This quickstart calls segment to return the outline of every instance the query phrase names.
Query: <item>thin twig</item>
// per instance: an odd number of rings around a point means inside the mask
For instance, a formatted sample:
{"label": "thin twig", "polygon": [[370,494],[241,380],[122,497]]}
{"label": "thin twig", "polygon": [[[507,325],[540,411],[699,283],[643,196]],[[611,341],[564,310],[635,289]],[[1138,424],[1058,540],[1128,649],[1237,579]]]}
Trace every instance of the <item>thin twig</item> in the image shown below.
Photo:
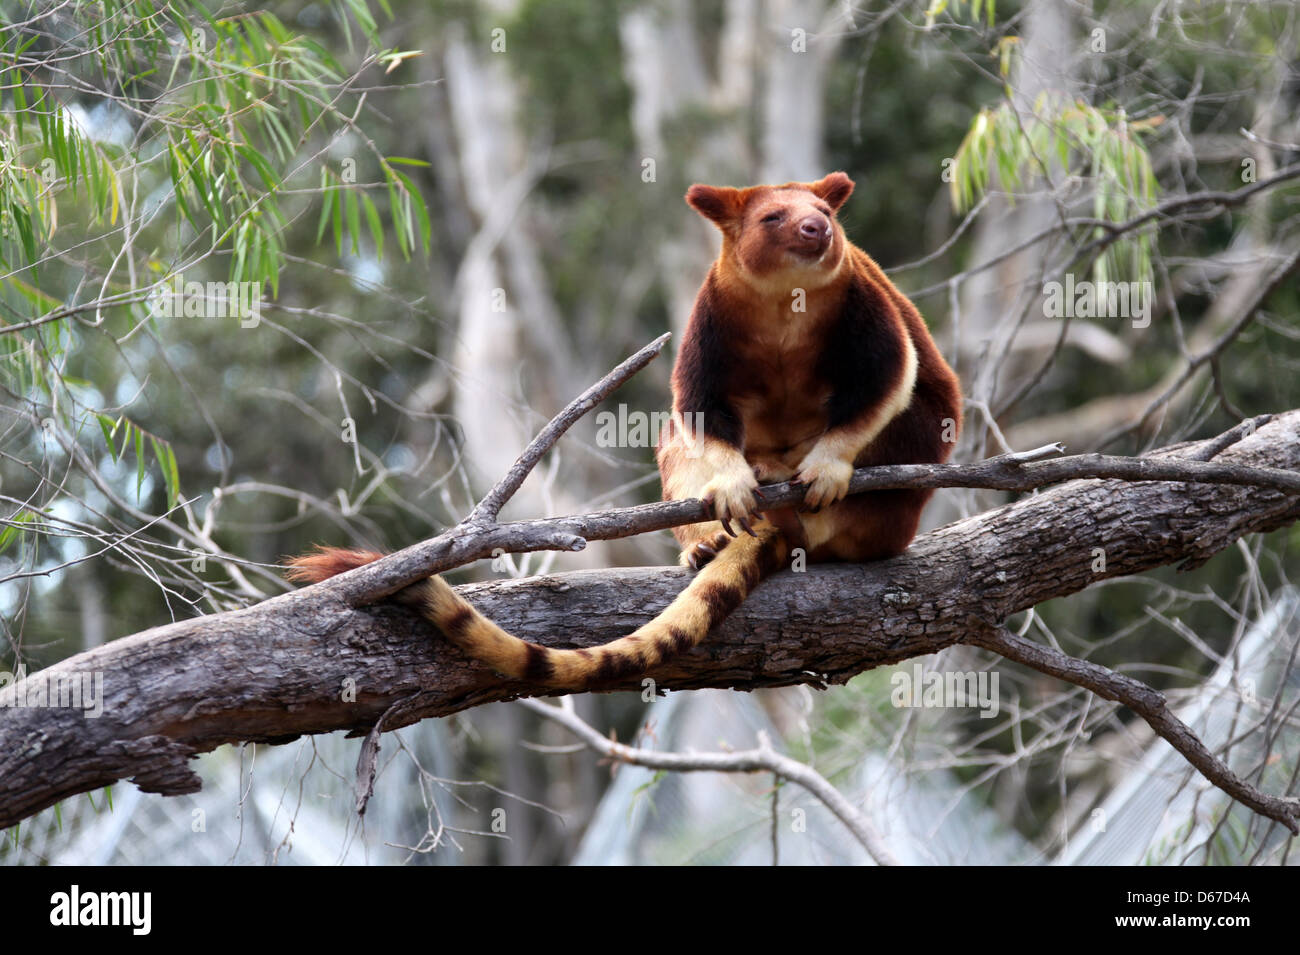
{"label": "thin twig", "polygon": [[1216,359],[1240,334],[1254,319],[1256,314],[1277,289],[1281,287],[1300,266],[1300,248],[1295,248],[1287,259],[1282,262],[1265,283],[1246,305],[1231,326],[1203,351],[1189,358],[1186,366],[1175,380],[1135,419],[1115,429],[1100,440],[1098,446],[1103,448],[1139,427],[1158,409],[1164,406],[1195,374],[1201,366]]}
{"label": "thin twig", "polygon": [[1191,218],[1194,213],[1186,210],[1205,209],[1194,217],[1198,219],[1212,218],[1227,209],[1242,204],[1257,193],[1300,176],[1300,163],[1285,168],[1273,176],[1231,192],[1207,191],[1177,197],[1121,223],[1086,217],[1074,218],[1048,226],[1010,248],[1002,251],[980,263],[942,281],[908,293],[913,300],[927,297],[991,269],[1067,229],[1102,230],[1103,234],[1074,250],[1070,265],[1090,255],[1099,253],[1131,232],[1155,220],[1167,217],[1176,222],[1175,213],[1182,212]]}
{"label": "thin twig", "polygon": [[379,737],[392,718],[413,704],[419,698],[415,693],[399,700],[390,706],[374,724],[366,736],[359,751],[355,772],[354,795],[354,807],[359,817],[364,815],[368,802],[372,795],[377,769],[377,761],[380,748]]}
{"label": "thin twig", "polygon": [[774,773],[771,795],[770,818],[771,825],[770,832],[770,837],[772,848],[772,863],[774,867],[779,865],[779,850],[780,818],[779,813],[780,777]]}
{"label": "thin twig", "polygon": [[571,426],[630,378],[659,355],[672,333],[664,333],[623,362],[573,400],[542,429],[519,457],[506,474],[475,507],[463,523],[471,525],[487,524],[495,521],[502,507],[507,503],[541,459]]}
{"label": "thin twig", "polygon": [[802,786],[823,803],[850,831],[878,865],[897,865],[898,861],[868,818],[860,812],[826,779],[806,765],[774,751],[765,737],[760,735],[758,748],[731,753],[665,753],[629,746],[607,738],[572,712],[531,698],[522,698],[516,702],[567,728],[594,750],[609,758],[648,768],[672,771],[756,772],[767,771]]}
{"label": "thin twig", "polygon": [[985,648],[1031,668],[1085,688],[1106,699],[1124,704],[1148,723],[1156,733],[1165,739],[1213,784],[1246,806],[1285,825],[1293,833],[1300,833],[1300,800],[1274,796],[1259,791],[1236,775],[1228,766],[1214,756],[1192,730],[1169,710],[1164,695],[1138,680],[1117,673],[1095,663],[1071,657],[1051,647],[1022,638],[1004,628],[975,621],[965,642]]}
{"label": "thin twig", "polygon": [[1268,424],[1272,419],[1272,414],[1265,414],[1246,419],[1222,434],[1193,453],[1186,456],[1189,460],[1208,461],[1213,459],[1229,447]]}

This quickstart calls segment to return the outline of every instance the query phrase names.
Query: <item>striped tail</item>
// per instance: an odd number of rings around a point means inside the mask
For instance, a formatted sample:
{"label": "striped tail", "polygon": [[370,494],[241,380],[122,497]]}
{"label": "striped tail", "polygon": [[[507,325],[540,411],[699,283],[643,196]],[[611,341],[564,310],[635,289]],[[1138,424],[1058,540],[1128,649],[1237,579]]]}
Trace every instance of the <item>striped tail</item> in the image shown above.
{"label": "striped tail", "polygon": [[[701,643],[710,631],[735,610],[762,580],[780,568],[789,558],[789,545],[781,532],[765,522],[756,529],[757,537],[742,536],[728,541],[715,558],[703,568],[661,614],[629,635],[592,649],[558,650],[523,641],[500,628],[457,594],[442,578],[436,575],[402,590],[396,598],[417,608],[458,648],[508,676],[557,689],[576,691],[641,673]],[[290,561],[290,579],[313,583],[380,558],[381,553],[325,548]]]}

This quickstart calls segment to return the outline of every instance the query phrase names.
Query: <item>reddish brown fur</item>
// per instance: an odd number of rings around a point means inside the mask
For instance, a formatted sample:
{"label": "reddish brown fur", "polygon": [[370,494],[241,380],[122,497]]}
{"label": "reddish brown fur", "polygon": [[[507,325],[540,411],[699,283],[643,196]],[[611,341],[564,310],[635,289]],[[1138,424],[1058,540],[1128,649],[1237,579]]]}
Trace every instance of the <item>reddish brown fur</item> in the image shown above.
{"label": "reddish brown fur", "polygon": [[[913,538],[930,491],[884,491],[844,497],[854,465],[944,461],[953,445],[940,439],[949,418],[954,439],[962,405],[957,380],[940,356],[918,312],[865,253],[848,242],[834,216],[854,189],[842,172],[817,181],[736,190],[694,185],[687,201],[723,231],[723,250],[701,289],[673,371],[674,417],[661,436],[659,462],[666,498],[697,497],[710,501],[722,520],[674,529],[692,564],[715,560],[657,617],[629,636],[590,650],[555,650],[523,642],[490,622],[436,575],[402,591],[395,598],[415,605],[459,648],[510,676],[559,689],[582,689],[632,674],[696,645],[798,546],[813,560],[868,560],[900,553]],[[323,548],[292,561],[291,578],[313,583],[379,559],[377,552]],[[807,482],[810,513],[785,509],[756,516],[756,483],[794,478]],[[722,530],[735,520],[745,529],[753,519],[756,539],[732,541]],[[697,412],[703,425],[700,440],[676,423]],[[805,308],[792,308],[796,289]]]}
{"label": "reddish brown fur", "polygon": [[315,583],[375,561],[385,555],[378,552],[363,550],[352,550],[317,546],[315,552],[290,559],[287,563],[289,568],[286,575],[290,580],[301,583]]}
{"label": "reddish brown fur", "polygon": [[[760,482],[773,482],[795,478],[809,453],[833,427],[830,413],[836,402],[856,408],[857,420],[865,423],[882,398],[905,385],[901,339],[910,340],[917,364],[910,401],[852,460],[853,465],[942,462],[954,445],[941,439],[947,418],[954,438],[962,416],[959,383],[934,344],[918,311],[866,253],[848,241],[834,216],[854,187],[844,173],[834,173],[817,183],[792,183],[735,190],[694,185],[686,200],[722,231],[723,247],[701,290],[673,372],[674,411],[701,414],[721,461],[728,446],[741,454]],[[828,505],[819,515],[766,514],[799,547],[798,537],[811,537],[810,560],[870,560],[902,552],[914,536],[931,491],[885,491],[852,496]],[[667,498],[687,496],[698,477],[679,426],[670,423],[660,442],[659,462]],[[689,553],[703,541],[707,560],[720,533],[717,522],[676,529],[677,536]],[[798,233],[803,222],[819,223],[819,215],[831,226],[824,246]],[[806,312],[792,311],[793,289],[804,289]],[[837,364],[839,350],[856,363],[852,368]]]}

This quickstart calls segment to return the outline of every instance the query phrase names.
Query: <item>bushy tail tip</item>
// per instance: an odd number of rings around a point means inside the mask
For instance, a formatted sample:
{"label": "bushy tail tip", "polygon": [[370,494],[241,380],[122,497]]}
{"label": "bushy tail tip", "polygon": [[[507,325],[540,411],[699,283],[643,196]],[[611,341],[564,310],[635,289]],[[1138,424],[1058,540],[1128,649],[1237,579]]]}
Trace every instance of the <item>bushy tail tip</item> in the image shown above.
{"label": "bushy tail tip", "polygon": [[379,552],[329,547],[317,545],[313,552],[288,559],[285,563],[287,567],[286,576],[289,580],[300,583],[315,583],[375,561],[386,555]]}

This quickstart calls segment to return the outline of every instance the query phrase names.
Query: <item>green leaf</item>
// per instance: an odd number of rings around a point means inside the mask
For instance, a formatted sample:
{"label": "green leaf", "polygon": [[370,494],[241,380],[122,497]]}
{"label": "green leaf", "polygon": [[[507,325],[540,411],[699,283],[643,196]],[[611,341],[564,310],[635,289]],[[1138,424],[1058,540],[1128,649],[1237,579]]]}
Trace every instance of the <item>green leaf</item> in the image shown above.
{"label": "green leaf", "polygon": [[100,426],[107,446],[114,461],[117,461],[117,453],[113,438],[113,433],[115,426],[110,416],[98,412],[95,416]]}
{"label": "green leaf", "polygon": [[37,258],[37,243],[30,216],[26,211],[13,206],[14,216],[14,224],[18,232],[24,254],[29,263],[34,263]]}
{"label": "green leaf", "polygon": [[101,168],[102,158],[96,150],[92,155],[88,167],[89,178],[88,183],[90,196],[95,207],[97,219],[102,220],[105,202],[107,194],[102,187],[102,173]]}
{"label": "green leaf", "polygon": [[84,144],[80,137],[73,137],[69,143],[69,168],[67,177],[71,193],[74,198],[78,195],[77,186],[79,175],[85,164],[83,156]]}
{"label": "green leaf", "polygon": [[61,300],[50,295],[13,275],[7,279],[8,284],[23,298],[32,303],[35,308],[43,312],[49,311],[58,308],[63,304]]}
{"label": "green leaf", "polygon": [[272,37],[277,44],[283,45],[289,43],[290,35],[281,22],[273,13],[263,11],[260,15],[263,29]]}
{"label": "green leaf", "polygon": [[34,108],[40,128],[42,141],[47,143],[51,141],[50,124],[50,116],[48,110],[45,106],[47,97],[45,91],[41,89],[39,98],[36,102]]}
{"label": "green leaf", "polygon": [[326,173],[322,169],[322,185],[324,189],[322,197],[323,200],[316,238],[316,243],[319,244],[324,233],[325,226],[330,219],[333,208],[333,198],[332,193],[333,187],[325,185]]}
{"label": "green leaf", "polygon": [[151,441],[156,459],[163,474],[167,495],[168,509],[174,507],[179,495],[179,477],[178,468],[173,448],[169,444],[151,436]]}
{"label": "green leaf", "polygon": [[[421,236],[424,249],[428,252],[431,236],[431,224],[424,201],[419,191],[409,177],[399,171],[394,170],[394,175],[398,177],[406,187],[408,197],[421,226]],[[414,236],[411,236],[411,244],[414,248]]]}
{"label": "green leaf", "polygon": [[266,237],[266,248],[267,272],[272,298],[278,297],[278,287],[281,259],[281,247],[274,234],[267,232]]}
{"label": "green leaf", "polygon": [[34,522],[37,515],[29,509],[22,509],[10,519],[8,525],[0,529],[0,553],[4,552],[14,540],[19,539],[24,531],[24,527]]}
{"label": "green leaf", "polygon": [[235,258],[230,280],[237,282],[241,281],[245,273],[245,267],[249,250],[249,237],[250,221],[244,220],[237,230],[234,242]]}
{"label": "green leaf", "polygon": [[377,258],[382,259],[383,255],[383,229],[378,211],[373,201],[368,194],[361,193],[366,215],[373,241],[375,242]]}
{"label": "green leaf", "polygon": [[346,0],[347,6],[351,9],[358,24],[371,42],[378,45],[379,41],[376,24],[364,0]]}
{"label": "green leaf", "polygon": [[357,197],[357,188],[354,184],[346,190],[346,209],[348,228],[351,239],[351,247],[354,255],[359,254],[359,238],[360,230],[359,211]]}
{"label": "green leaf", "polygon": [[396,180],[390,176],[388,183],[388,188],[390,203],[390,212],[399,244],[399,249],[402,253],[404,259],[409,261],[410,256],[404,219],[403,208],[396,184]]}
{"label": "green leaf", "polygon": [[249,260],[250,264],[249,274],[263,280],[269,280],[267,264],[264,252],[264,234],[259,228],[253,227]]}
{"label": "green leaf", "polygon": [[925,12],[926,22],[926,29],[932,28],[936,19],[946,10],[948,4],[948,0],[934,0]]}
{"label": "green leaf", "polygon": [[28,109],[25,90],[16,71],[10,71],[8,83],[13,92],[17,124],[17,132],[20,140],[23,134],[25,115]]}
{"label": "green leaf", "polygon": [[235,150],[255,168],[267,189],[273,192],[280,187],[281,181],[275,172],[260,153],[246,145],[236,145]]}
{"label": "green leaf", "polygon": [[315,40],[309,37],[303,36],[296,39],[298,43],[315,57],[315,64],[327,71],[326,78],[336,81],[341,77],[343,71],[340,65],[328,51]]}
{"label": "green leaf", "polygon": [[295,146],[292,138],[276,113],[273,106],[263,103],[266,127],[275,134],[272,139],[276,146],[277,153],[283,161],[293,154]]}
{"label": "green leaf", "polygon": [[242,19],[243,34],[251,53],[250,59],[260,63],[269,62],[273,57],[269,51],[261,31],[258,26],[256,16],[249,16]]}
{"label": "green leaf", "polygon": [[333,188],[334,210],[332,218],[332,226],[336,249],[336,254],[342,258],[342,234],[343,206],[342,187]]}
{"label": "green leaf", "polygon": [[143,480],[145,473],[145,461],[143,440],[144,438],[143,432],[138,426],[134,426],[134,448],[137,461],[137,486],[136,491],[138,503]]}

